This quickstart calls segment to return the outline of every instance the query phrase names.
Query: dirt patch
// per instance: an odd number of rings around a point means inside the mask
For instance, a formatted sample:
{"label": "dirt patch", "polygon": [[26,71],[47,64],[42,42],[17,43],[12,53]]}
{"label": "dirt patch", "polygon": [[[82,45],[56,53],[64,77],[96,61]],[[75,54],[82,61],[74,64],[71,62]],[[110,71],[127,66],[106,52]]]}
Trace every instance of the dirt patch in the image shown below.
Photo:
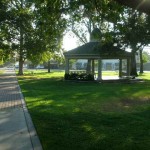
{"label": "dirt patch", "polygon": [[121,112],[122,110],[122,105],[121,107],[120,103],[114,102],[109,102],[111,103],[106,103],[101,106],[102,111],[111,112],[116,112],[114,111]]}
{"label": "dirt patch", "polygon": [[126,98],[122,99],[119,101],[115,101],[106,103],[102,105],[101,104],[101,109],[102,111],[111,112],[121,112],[125,110],[130,109],[130,108],[143,105],[150,104],[150,97],[143,97],[141,98],[136,98],[138,99],[132,98]]}
{"label": "dirt patch", "polygon": [[121,103],[122,106],[135,106],[147,104],[150,104],[150,97],[142,97],[140,98],[136,98],[138,99],[132,98],[126,98],[122,99],[120,103]]}

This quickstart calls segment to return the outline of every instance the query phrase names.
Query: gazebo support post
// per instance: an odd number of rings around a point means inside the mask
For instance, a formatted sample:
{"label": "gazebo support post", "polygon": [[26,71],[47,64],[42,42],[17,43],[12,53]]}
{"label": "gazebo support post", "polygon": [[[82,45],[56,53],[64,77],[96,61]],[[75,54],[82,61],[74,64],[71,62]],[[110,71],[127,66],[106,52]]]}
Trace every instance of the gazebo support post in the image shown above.
{"label": "gazebo support post", "polygon": [[98,60],[98,76],[97,80],[99,81],[102,80],[102,61],[100,57]]}
{"label": "gazebo support post", "polygon": [[86,73],[89,74],[91,74],[91,59],[88,59],[87,65],[87,69]]}
{"label": "gazebo support post", "polygon": [[69,59],[67,57],[66,60],[64,61],[66,61],[65,74],[69,74]]}
{"label": "gazebo support post", "polygon": [[127,58],[127,76],[130,76],[130,60],[131,59]]}
{"label": "gazebo support post", "polygon": [[95,66],[94,59],[92,59],[92,73],[94,76],[95,70],[94,71]]}
{"label": "gazebo support post", "polygon": [[122,77],[122,59],[119,59],[119,77]]}

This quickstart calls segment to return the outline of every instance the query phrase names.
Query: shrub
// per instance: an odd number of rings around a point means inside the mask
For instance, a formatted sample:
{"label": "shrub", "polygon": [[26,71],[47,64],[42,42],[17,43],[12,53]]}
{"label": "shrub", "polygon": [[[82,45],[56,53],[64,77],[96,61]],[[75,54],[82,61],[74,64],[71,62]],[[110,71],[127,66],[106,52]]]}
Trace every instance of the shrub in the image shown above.
{"label": "shrub", "polygon": [[64,77],[65,80],[70,80],[83,81],[94,81],[94,75],[90,74],[82,73],[66,73]]}

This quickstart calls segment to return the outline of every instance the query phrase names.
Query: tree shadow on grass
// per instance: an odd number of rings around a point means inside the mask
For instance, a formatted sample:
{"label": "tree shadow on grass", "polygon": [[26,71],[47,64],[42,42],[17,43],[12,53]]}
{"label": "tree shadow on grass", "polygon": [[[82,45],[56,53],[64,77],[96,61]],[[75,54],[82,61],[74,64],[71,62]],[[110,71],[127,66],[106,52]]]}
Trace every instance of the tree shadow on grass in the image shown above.
{"label": "tree shadow on grass", "polygon": [[42,143],[45,150],[51,149],[54,150],[71,150],[69,149],[76,150],[118,150],[122,149],[127,150],[133,149],[131,150],[143,149],[148,150],[150,146],[150,140],[149,138],[150,130],[149,123],[150,125],[150,120],[149,116],[150,112],[148,109],[134,113],[123,114],[103,113],[82,112],[70,113],[66,114],[60,113],[52,113],[49,111],[42,111],[39,107],[30,110],[32,116]]}
{"label": "tree shadow on grass", "polygon": [[136,83],[131,85],[119,84],[103,84],[87,83],[89,84],[81,83],[72,83],[64,82],[60,80],[52,79],[35,80],[28,82],[21,82],[24,90],[24,96],[26,96],[27,104],[43,146],[45,150],[84,150],[142,150],[148,150],[150,146],[150,138],[149,140],[150,132],[150,115],[149,88],[149,84],[145,85],[144,83]]}

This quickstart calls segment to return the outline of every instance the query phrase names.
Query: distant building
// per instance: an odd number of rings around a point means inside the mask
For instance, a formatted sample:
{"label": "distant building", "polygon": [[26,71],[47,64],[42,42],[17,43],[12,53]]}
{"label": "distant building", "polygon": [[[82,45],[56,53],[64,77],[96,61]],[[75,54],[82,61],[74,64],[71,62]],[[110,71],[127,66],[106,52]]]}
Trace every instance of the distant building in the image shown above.
{"label": "distant building", "polygon": [[[103,60],[102,61],[102,70],[106,71],[107,70],[114,71],[112,70],[116,71],[114,70],[119,70],[119,59],[105,59]],[[79,59],[72,64],[70,69],[77,70],[86,70],[88,61],[86,60],[88,59]],[[126,63],[127,62],[123,61],[123,69],[126,69]]]}
{"label": "distant building", "polygon": [[150,71],[150,62],[146,62],[148,63],[144,63],[143,68],[144,66],[144,71]]}

